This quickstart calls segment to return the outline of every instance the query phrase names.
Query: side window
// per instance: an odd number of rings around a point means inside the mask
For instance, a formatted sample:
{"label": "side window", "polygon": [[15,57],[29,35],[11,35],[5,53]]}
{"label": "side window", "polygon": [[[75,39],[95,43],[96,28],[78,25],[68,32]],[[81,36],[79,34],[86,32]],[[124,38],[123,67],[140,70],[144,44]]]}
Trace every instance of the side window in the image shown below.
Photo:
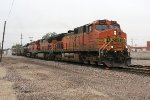
{"label": "side window", "polygon": [[83,33],[83,26],[81,26],[80,29],[80,33]]}
{"label": "side window", "polygon": [[78,28],[75,28],[74,31],[75,34],[79,33],[78,32]]}
{"label": "side window", "polygon": [[81,27],[78,27],[78,33],[81,33]]}
{"label": "side window", "polygon": [[79,27],[75,28],[74,30],[74,34],[81,33],[87,32],[86,33],[92,32],[92,24],[88,25],[86,25]]}
{"label": "side window", "polygon": [[84,25],[83,28],[83,33],[87,32],[86,31],[86,25]]}
{"label": "side window", "polygon": [[88,26],[88,32],[92,32],[92,24]]}
{"label": "side window", "polygon": [[90,26],[86,25],[86,33],[90,32],[89,31],[89,27]]}
{"label": "side window", "polygon": [[78,27],[78,33],[83,33],[83,27],[81,26],[82,27]]}

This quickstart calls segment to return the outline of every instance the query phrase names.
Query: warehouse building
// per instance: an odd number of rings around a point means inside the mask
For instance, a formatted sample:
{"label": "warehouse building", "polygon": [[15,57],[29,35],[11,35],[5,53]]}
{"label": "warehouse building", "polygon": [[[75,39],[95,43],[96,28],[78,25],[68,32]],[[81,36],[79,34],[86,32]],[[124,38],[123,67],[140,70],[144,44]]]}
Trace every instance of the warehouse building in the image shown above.
{"label": "warehouse building", "polygon": [[150,51],[150,41],[147,41],[147,46],[143,47],[135,46],[136,47],[130,46],[128,46],[128,47],[131,52],[133,52],[131,51],[136,52],[149,51]]}
{"label": "warehouse building", "polygon": [[150,41],[147,41],[147,51],[150,51]]}

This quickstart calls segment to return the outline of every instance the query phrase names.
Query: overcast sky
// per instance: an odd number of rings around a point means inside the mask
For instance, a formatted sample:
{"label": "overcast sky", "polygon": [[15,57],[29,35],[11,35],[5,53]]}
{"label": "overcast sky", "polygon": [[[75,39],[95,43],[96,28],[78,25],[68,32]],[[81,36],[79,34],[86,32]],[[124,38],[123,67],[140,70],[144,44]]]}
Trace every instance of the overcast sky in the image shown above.
{"label": "overcast sky", "polygon": [[146,41],[150,40],[150,0],[14,0],[14,3],[11,14],[8,18],[8,14],[10,10],[11,6],[13,0],[0,0],[0,42],[2,39],[3,25],[5,20],[7,20],[7,25],[6,29],[5,42],[4,47],[7,48],[12,46],[13,44],[20,43],[20,38],[21,32],[23,35],[23,44],[29,42],[29,37],[33,37],[33,41],[39,39],[45,34],[49,32],[55,32],[60,33],[67,32],[67,30],[89,23],[95,20],[101,19],[116,20],[120,24],[123,31],[127,33],[128,37],[128,44],[131,44],[131,40],[133,37],[134,44],[136,44],[139,46],[146,46]]}

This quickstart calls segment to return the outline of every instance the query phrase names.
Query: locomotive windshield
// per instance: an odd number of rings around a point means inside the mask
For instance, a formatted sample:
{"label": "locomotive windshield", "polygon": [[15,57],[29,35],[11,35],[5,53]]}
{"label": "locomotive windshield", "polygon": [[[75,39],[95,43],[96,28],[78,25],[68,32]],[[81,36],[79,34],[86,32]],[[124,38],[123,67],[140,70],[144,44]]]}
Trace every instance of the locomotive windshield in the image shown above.
{"label": "locomotive windshield", "polygon": [[110,30],[111,29],[115,29],[120,30],[120,26],[117,24],[113,25],[109,25]]}
{"label": "locomotive windshield", "polygon": [[104,30],[109,28],[108,25],[96,25],[96,30]]}
{"label": "locomotive windshield", "polygon": [[115,29],[120,30],[120,26],[117,24],[113,25],[96,25],[96,30],[102,30],[111,29]]}

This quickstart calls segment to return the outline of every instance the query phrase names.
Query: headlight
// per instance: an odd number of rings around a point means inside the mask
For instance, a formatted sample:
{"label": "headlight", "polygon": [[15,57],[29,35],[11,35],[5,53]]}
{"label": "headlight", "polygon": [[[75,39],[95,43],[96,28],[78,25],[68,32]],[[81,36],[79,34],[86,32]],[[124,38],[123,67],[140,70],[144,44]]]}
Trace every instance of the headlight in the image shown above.
{"label": "headlight", "polygon": [[116,33],[118,32],[114,31],[114,35],[116,35]]}
{"label": "headlight", "polygon": [[127,45],[126,48],[128,48]]}
{"label": "headlight", "polygon": [[113,46],[110,47],[113,48]]}

